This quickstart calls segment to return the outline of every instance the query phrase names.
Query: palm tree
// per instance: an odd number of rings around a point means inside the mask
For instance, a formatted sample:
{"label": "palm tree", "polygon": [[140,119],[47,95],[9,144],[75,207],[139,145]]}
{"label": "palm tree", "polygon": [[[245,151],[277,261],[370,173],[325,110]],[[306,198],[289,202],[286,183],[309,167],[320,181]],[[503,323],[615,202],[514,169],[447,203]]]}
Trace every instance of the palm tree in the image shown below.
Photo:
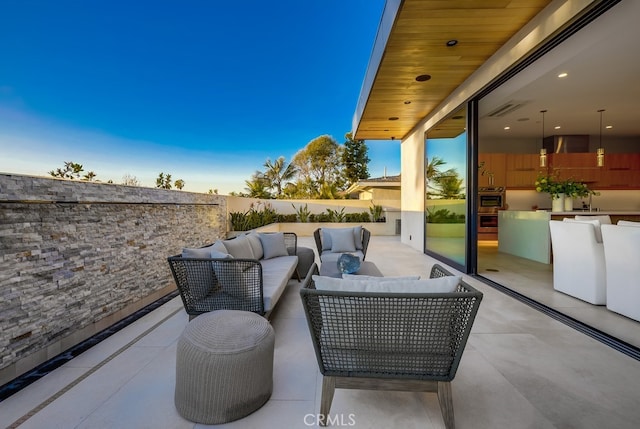
{"label": "palm tree", "polygon": [[248,192],[248,197],[257,198],[268,199],[272,197],[268,190],[268,183],[264,176],[261,172],[257,171],[252,175],[251,180],[246,180],[245,183],[247,185],[246,189]]}
{"label": "palm tree", "polygon": [[267,187],[276,191],[276,197],[282,197],[283,186],[285,185],[294,178],[297,172],[297,168],[291,163],[286,163],[285,159],[282,155],[274,163],[268,158],[264,164],[266,170],[263,176],[267,183]]}

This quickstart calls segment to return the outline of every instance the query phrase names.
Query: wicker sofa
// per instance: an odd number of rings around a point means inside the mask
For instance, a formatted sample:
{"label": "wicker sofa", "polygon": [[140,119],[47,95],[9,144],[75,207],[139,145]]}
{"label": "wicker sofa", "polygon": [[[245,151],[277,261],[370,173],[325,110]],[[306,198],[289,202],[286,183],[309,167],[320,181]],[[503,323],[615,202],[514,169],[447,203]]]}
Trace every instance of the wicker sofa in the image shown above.
{"label": "wicker sofa", "polygon": [[[313,267],[305,279],[300,293],[320,371],[324,375],[320,411],[321,419],[329,415],[335,388],[437,392],[446,428],[455,428],[451,386],[482,298],[481,293],[437,264],[431,270],[431,281],[419,280],[389,280],[376,289],[376,284],[360,280],[362,289],[353,290],[356,280],[334,288],[317,289],[321,279],[324,283],[327,278],[315,276],[318,267]],[[419,286],[411,292],[406,292],[409,284]],[[397,286],[403,292],[388,292]],[[329,282],[340,282],[340,279],[329,279]]]}
{"label": "wicker sofa", "polygon": [[297,250],[297,237],[295,233],[253,233],[242,235],[230,240],[221,240],[209,246],[183,249],[182,254],[169,257],[168,262],[186,311],[192,318],[207,312],[220,309],[229,309],[250,311],[268,317],[280,298],[289,280],[294,274],[299,276],[296,269],[298,263]]}
{"label": "wicker sofa", "polygon": [[[336,262],[342,253],[350,253],[359,257],[364,261],[366,257],[367,250],[371,235],[370,231],[361,226],[344,228],[319,228],[314,231],[314,238],[319,257],[322,262]],[[353,236],[353,241],[348,238]]]}

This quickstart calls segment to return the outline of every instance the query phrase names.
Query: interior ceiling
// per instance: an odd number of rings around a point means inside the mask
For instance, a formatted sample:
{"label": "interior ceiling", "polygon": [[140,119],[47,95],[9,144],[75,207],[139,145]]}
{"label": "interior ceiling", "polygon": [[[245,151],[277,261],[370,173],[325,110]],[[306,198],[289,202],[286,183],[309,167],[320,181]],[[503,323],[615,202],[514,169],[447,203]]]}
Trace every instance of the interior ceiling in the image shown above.
{"label": "interior ceiling", "polygon": [[[365,104],[356,133],[355,138],[360,139],[378,140],[401,139],[508,40],[547,5],[552,0],[403,0],[393,25],[368,98]],[[416,81],[416,76],[428,74],[432,78],[422,82]],[[449,40],[458,40],[457,45],[450,47],[446,45]]]}
{"label": "interior ceiling", "polygon": [[[637,20],[640,15],[640,1],[623,1],[618,4],[520,73],[479,101],[479,137],[484,138],[532,138],[540,138],[542,133],[542,110],[546,110],[544,135],[598,135],[600,127],[599,109],[603,109],[603,127],[612,126],[603,130],[603,139],[607,136],[627,137],[639,135],[638,115],[640,95],[640,85],[636,82],[640,72],[640,56],[636,55],[640,32]],[[514,106],[514,110],[505,109],[506,114],[494,113],[510,104]],[[567,77],[557,77],[562,73],[567,73]]]}

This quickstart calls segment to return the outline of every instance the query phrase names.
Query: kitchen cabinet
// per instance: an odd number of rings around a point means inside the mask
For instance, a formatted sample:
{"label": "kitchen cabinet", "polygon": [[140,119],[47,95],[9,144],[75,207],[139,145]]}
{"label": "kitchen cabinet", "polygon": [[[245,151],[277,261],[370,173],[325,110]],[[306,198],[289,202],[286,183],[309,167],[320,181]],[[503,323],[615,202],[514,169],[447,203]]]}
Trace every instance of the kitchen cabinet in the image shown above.
{"label": "kitchen cabinet", "polygon": [[585,153],[559,153],[550,155],[550,169],[555,176],[560,180],[566,180],[571,179],[575,181],[591,184],[599,183],[602,178],[602,168],[596,166],[596,153],[583,152]]}
{"label": "kitchen cabinet", "polygon": [[547,174],[547,169],[539,166],[539,154],[506,154],[506,185],[507,189],[534,189],[534,184],[539,174]]}
{"label": "kitchen cabinet", "polygon": [[[479,165],[479,186],[482,187],[493,186],[502,187],[506,186],[506,154],[502,153],[478,153]],[[491,183],[491,176],[493,176],[493,183]]]}
{"label": "kitchen cabinet", "polygon": [[636,189],[640,188],[640,154],[617,154],[605,154],[605,162],[602,173],[602,177],[598,184],[598,189]]}

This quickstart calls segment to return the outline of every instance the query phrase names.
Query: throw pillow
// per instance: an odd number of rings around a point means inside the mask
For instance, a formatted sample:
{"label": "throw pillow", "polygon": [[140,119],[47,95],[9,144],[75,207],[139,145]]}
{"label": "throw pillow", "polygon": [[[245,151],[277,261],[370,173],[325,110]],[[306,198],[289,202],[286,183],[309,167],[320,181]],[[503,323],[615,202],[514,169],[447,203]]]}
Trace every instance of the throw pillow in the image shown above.
{"label": "throw pillow", "polygon": [[285,244],[284,235],[281,231],[278,233],[263,233],[259,234],[259,236],[262,246],[264,254],[264,259],[269,259],[274,258],[280,256],[287,256],[289,255]]}
{"label": "throw pillow", "polygon": [[224,246],[233,257],[239,259],[256,259],[252,251],[251,247],[247,238],[244,234],[233,239],[227,240],[224,241]]}
{"label": "throw pillow", "polygon": [[331,250],[332,244],[331,240],[331,236],[328,228],[321,228],[321,236],[322,250]]}
{"label": "throw pillow", "polygon": [[579,220],[568,218],[564,218],[563,221],[573,223],[582,223],[589,224],[593,225],[594,229],[596,242],[601,243],[602,243],[602,236],[601,229],[600,225],[601,225],[599,220]]}
{"label": "throw pillow", "polygon": [[357,250],[362,250],[363,248],[362,233],[362,226],[355,226],[357,227],[353,227],[353,232],[354,236],[355,246]]}
{"label": "throw pillow", "polygon": [[313,279],[317,290],[356,292],[387,293],[414,293],[418,294],[433,293],[448,293],[455,292],[459,283],[461,280],[461,276],[448,276],[437,278],[421,280],[401,280],[388,282],[372,281],[362,281],[327,277],[313,275]]}
{"label": "throw pillow", "polygon": [[204,259],[211,258],[211,251],[214,250],[214,246],[207,246],[209,247],[195,248],[182,248],[182,257],[187,258]]}
{"label": "throw pillow", "polygon": [[382,277],[362,275],[349,274],[343,273],[342,276],[343,279],[358,280],[365,281],[363,280],[380,281],[388,281],[409,280],[420,280],[420,276],[398,276]]}
{"label": "throw pillow", "polygon": [[224,245],[225,244],[221,241],[223,240],[218,240],[210,247],[214,250],[218,251],[222,253],[226,253],[228,254],[229,252]]}
{"label": "throw pillow", "polygon": [[213,249],[215,250],[211,250],[210,255],[211,258],[218,259],[233,259],[233,256],[227,253],[221,252],[217,250]]}
{"label": "throw pillow", "polygon": [[334,253],[351,252],[356,252],[353,228],[336,228],[330,230],[331,240],[332,244],[331,247],[331,251]]}
{"label": "throw pillow", "polygon": [[264,255],[262,244],[258,234],[253,232],[246,236],[249,241],[255,259],[262,259]]}

